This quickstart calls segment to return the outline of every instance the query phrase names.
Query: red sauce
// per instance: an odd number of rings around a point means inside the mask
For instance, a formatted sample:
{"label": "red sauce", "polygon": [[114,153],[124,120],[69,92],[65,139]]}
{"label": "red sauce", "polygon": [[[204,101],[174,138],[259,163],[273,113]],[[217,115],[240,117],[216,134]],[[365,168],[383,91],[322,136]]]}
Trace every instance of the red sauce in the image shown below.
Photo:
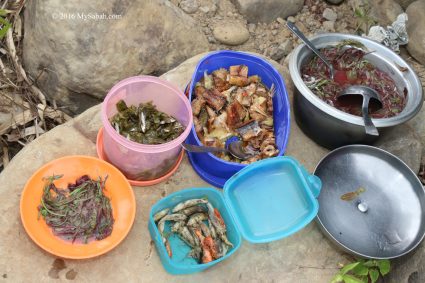
{"label": "red sauce", "polygon": [[328,67],[320,60],[316,56],[307,64],[303,67],[301,71],[303,79],[306,84],[317,96],[330,105],[335,107],[340,110],[354,115],[361,116],[361,102],[362,100],[360,96],[346,100],[346,98],[339,100],[337,98],[344,88],[354,84],[369,86],[377,91],[384,106],[379,110],[373,106],[369,108],[372,117],[377,118],[385,118],[394,116],[398,114],[403,110],[406,103],[406,93],[399,93],[393,79],[386,73],[376,67],[364,58],[365,52],[357,48],[349,47],[350,48],[332,47],[321,50],[324,55],[334,67],[334,80],[330,79]]}

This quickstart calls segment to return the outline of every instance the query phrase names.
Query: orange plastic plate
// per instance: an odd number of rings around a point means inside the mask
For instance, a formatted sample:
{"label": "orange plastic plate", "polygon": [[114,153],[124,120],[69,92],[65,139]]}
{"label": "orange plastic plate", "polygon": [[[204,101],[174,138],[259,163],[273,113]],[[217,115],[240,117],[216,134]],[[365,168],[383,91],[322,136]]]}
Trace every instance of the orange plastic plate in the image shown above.
{"label": "orange plastic plate", "polygon": [[[126,236],[129,232],[133,224],[136,211],[136,204],[133,191],[129,183],[121,172],[109,163],[93,157],[85,156],[67,156],[52,161],[42,167],[35,172],[26,184],[21,197],[20,208],[21,218],[24,228],[32,240],[43,249],[50,253],[60,257],[74,259],[82,259],[95,257],[105,253],[111,250],[119,244]],[[104,177],[108,175],[106,186],[105,195],[110,198],[113,212],[114,222],[112,234],[103,240],[97,241],[92,241],[86,244],[78,243],[72,243],[54,235],[52,229],[47,225],[42,217],[38,218],[38,207],[40,203],[44,185],[43,177],[54,175],[65,175],[54,183],[59,188],[66,188],[69,183],[75,183],[76,179],[86,174],[95,179],[100,176]]]}

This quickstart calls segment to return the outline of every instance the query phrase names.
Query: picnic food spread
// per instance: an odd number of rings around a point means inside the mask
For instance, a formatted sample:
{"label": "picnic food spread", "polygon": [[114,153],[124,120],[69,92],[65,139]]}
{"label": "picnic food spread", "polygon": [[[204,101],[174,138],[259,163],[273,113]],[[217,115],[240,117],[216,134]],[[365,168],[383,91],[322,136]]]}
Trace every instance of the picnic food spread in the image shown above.
{"label": "picnic food spread", "polygon": [[60,189],[55,186],[54,181],[63,177],[60,175],[53,175],[55,176],[46,177],[40,206],[38,207],[39,215],[43,217],[47,225],[51,227],[55,235],[67,240],[74,242],[87,243],[93,240],[101,240],[109,236],[112,232],[114,220],[112,214],[112,210],[109,198],[103,194],[107,177],[94,180],[88,176],[84,175],[77,179],[74,184],[69,184],[66,189]]}
{"label": "picnic food spread", "polygon": [[[244,65],[234,65],[227,69],[221,68],[209,74],[205,71],[204,76],[196,85],[195,90],[196,98],[192,100],[192,108],[196,133],[203,144],[207,146],[224,147],[227,139],[232,136],[237,136],[243,141],[245,150],[254,156],[241,163],[251,163],[255,161],[274,156],[278,154],[274,133],[273,114],[273,103],[272,99],[274,94],[273,87],[269,89],[261,82],[261,78],[257,75],[248,76],[248,67]],[[241,162],[227,153],[218,153],[217,156],[228,161]]]}
{"label": "picnic food spread", "polygon": [[[252,55],[227,50],[213,68],[203,61],[207,67],[198,67],[190,85],[189,100],[180,90],[157,78],[149,77],[133,77],[120,82],[108,95],[102,108],[103,127],[117,137],[97,140],[105,147],[106,155],[122,171],[127,179],[134,176],[133,180],[154,180],[165,175],[182,149],[181,142],[201,143],[206,146],[226,148],[228,140],[235,137],[242,141],[244,150],[253,156],[241,162],[224,152],[216,153],[215,161],[194,162],[194,158],[189,157],[192,167],[206,182],[223,187],[223,193],[211,188],[191,188],[176,191],[158,201],[152,206],[147,227],[164,268],[172,274],[181,274],[201,271],[229,257],[239,248],[242,238],[253,243],[265,243],[287,237],[302,229],[317,216],[319,209],[318,199],[323,182],[291,157],[283,156],[289,132],[290,107],[284,83],[279,73],[267,62]],[[62,176],[47,177],[38,208],[39,214],[58,237],[77,245],[107,238],[112,239],[119,225],[114,226],[123,216],[114,218],[110,199],[104,195],[106,178],[91,179],[88,175],[83,175],[65,189],[59,189],[53,184]],[[366,59],[367,52],[353,42],[343,42],[337,46],[320,49],[336,69],[335,79],[330,80],[326,66],[315,57],[302,67],[301,75],[307,87],[328,104],[351,114],[359,115],[358,109],[351,105],[339,105],[335,98],[343,89],[352,84],[366,85],[375,89],[381,97],[384,108],[371,114],[375,119],[396,116],[406,106],[407,96],[399,93],[393,79]],[[348,205],[368,196],[372,188],[366,191],[362,186],[339,195],[340,205]],[[268,219],[278,211],[279,219]],[[184,134],[190,132],[200,140]],[[205,171],[199,164],[208,164]]]}
{"label": "picnic food spread", "polygon": [[116,105],[118,112],[111,119],[111,124],[119,134],[132,141],[144,144],[162,144],[173,140],[179,136],[184,131],[185,127],[174,118],[166,113],[157,110],[155,106],[152,102],[144,103],[140,103],[138,107],[131,105],[129,108],[126,103],[121,99]]}
{"label": "picnic food spread", "polygon": [[338,95],[347,87],[351,85],[361,85],[368,86],[377,91],[381,99],[383,105],[382,109],[372,112],[371,115],[374,118],[388,118],[397,115],[404,109],[406,102],[406,93],[401,94],[398,90],[395,81],[391,78],[389,74],[373,65],[365,56],[370,53],[366,51],[364,45],[356,41],[343,41],[336,46],[323,48],[320,51],[334,67],[335,71],[334,80],[330,79],[328,67],[316,56],[314,57],[305,65],[301,69],[303,81],[314,94],[330,105],[335,107],[340,110],[354,115],[361,116],[361,109],[360,105],[350,104],[337,100]]}
{"label": "picnic food spread", "polygon": [[178,204],[172,209],[168,208],[161,210],[154,215],[154,220],[156,223],[169,257],[172,257],[172,248],[169,242],[165,233],[165,225],[167,221],[172,222],[171,233],[177,234],[186,244],[192,248],[191,252],[187,255],[193,258],[199,263],[207,263],[222,257],[226,254],[229,248],[233,246],[226,236],[226,226],[222,217],[218,209],[214,208],[208,199],[190,199]]}

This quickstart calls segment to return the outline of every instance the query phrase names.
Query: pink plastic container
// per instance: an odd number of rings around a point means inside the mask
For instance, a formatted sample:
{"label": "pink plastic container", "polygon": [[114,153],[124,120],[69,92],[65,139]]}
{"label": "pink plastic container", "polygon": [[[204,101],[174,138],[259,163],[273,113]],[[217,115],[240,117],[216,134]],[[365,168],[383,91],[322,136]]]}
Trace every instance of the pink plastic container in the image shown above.
{"label": "pink plastic container", "polygon": [[[190,103],[183,93],[179,88],[164,80],[150,76],[137,76],[125,79],[116,84],[109,92],[102,104],[102,109],[101,113],[104,130],[103,143],[104,152],[108,160],[125,174],[127,178],[134,180],[151,180],[156,179],[166,174],[176,163],[182,148],[180,143],[184,142],[191,130],[193,121]],[[177,119],[180,123],[186,127],[184,131],[179,137],[172,141],[164,144],[156,145],[147,145],[134,142],[129,140],[117,133],[108,120],[117,113],[116,104],[121,99],[125,101],[127,105],[137,105],[151,101],[156,106],[158,110],[166,113]]]}

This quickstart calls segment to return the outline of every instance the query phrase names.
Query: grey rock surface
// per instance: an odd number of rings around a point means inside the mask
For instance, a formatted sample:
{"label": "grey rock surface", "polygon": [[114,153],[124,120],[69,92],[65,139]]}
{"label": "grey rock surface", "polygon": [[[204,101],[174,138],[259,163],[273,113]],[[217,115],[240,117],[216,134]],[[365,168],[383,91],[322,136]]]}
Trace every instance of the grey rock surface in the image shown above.
{"label": "grey rock surface", "polygon": [[416,1],[417,0],[395,0],[404,10],[407,9],[408,6],[412,3]]}
{"label": "grey rock surface", "polygon": [[265,1],[261,0],[231,0],[235,5],[241,14],[245,15],[248,21],[253,23],[264,22],[268,23],[275,20],[279,17],[285,19],[289,16],[294,15],[302,9],[304,2],[303,0],[269,0]]}
{"label": "grey rock surface", "polygon": [[[378,22],[378,24],[384,27],[385,28],[389,25],[391,25],[396,19],[398,15],[404,12],[402,7],[394,0],[375,0],[369,2],[371,5],[371,13],[370,11],[371,16],[375,18]],[[409,20],[410,22],[410,17]]]}
{"label": "grey rock surface", "polygon": [[288,39],[286,39],[276,47],[273,49],[272,49],[270,57],[274,60],[277,61],[281,60],[284,56],[286,56],[292,51],[293,47],[292,41]]}
{"label": "grey rock surface", "polygon": [[233,46],[242,44],[248,40],[250,35],[248,30],[245,26],[240,23],[236,22],[230,22],[221,22],[214,27],[213,31],[213,35],[215,39],[224,44]]}
{"label": "grey rock surface", "polygon": [[423,147],[420,139],[413,128],[406,124],[392,128],[383,133],[381,138],[374,145],[385,150],[395,155],[405,162],[416,174],[419,172]]}
{"label": "grey rock surface", "polygon": [[422,64],[425,64],[425,4],[425,0],[418,0],[409,5],[406,11],[407,15],[408,15],[407,30],[409,37],[409,42],[407,48],[410,54],[418,61]]}
{"label": "grey rock surface", "polygon": [[[161,74],[174,67],[191,56],[208,50],[208,41],[193,19],[169,1],[162,0],[142,1],[110,1],[106,0],[78,1],[45,0],[27,2],[24,15],[25,19],[25,33],[23,43],[23,60],[26,70],[37,82],[42,90],[51,100],[55,99],[69,113],[78,113],[100,102],[112,85],[124,78],[141,74]],[[115,17],[115,19],[102,19],[103,14],[106,17]]]}
{"label": "grey rock surface", "polygon": [[386,279],[385,282],[394,283],[420,283],[425,282],[425,247],[423,242],[415,251],[399,259],[392,261],[391,270]]}
{"label": "grey rock surface", "polygon": [[422,154],[421,154],[424,159],[425,155],[425,108],[423,105],[419,113],[411,120],[407,123],[416,133],[420,140],[422,145]]}
{"label": "grey rock surface", "polygon": [[[191,275],[177,276],[168,275],[162,266],[155,248],[149,244],[151,240],[147,229],[148,213],[152,205],[165,195],[189,187],[210,187],[195,174],[186,157],[173,177],[164,182],[150,187],[134,187],[137,206],[137,215],[132,229],[127,237],[118,247],[106,254],[90,260],[64,260],[65,268],[52,276],[52,265],[56,257],[40,249],[27,235],[19,219],[19,204],[20,194],[26,182],[36,169],[52,160],[65,155],[79,154],[95,156],[95,141],[97,132],[101,126],[100,104],[83,113],[75,119],[48,132],[27,146],[17,155],[0,175],[0,226],[0,274],[4,274],[12,282],[52,282],[67,281],[66,276],[72,269],[75,276],[75,282],[273,282],[298,282],[302,283],[319,282],[327,283],[338,269],[337,264],[346,261],[345,257],[326,240],[314,222],[290,237],[267,244],[251,244],[245,241],[237,252],[227,260],[203,272]],[[296,124],[291,123],[291,136],[286,153],[295,157],[311,171],[327,151],[311,142],[299,129]],[[186,61],[178,67],[161,76],[183,89],[190,79],[196,65],[203,54]],[[275,62],[271,62],[285,78],[289,94],[292,100],[293,87],[287,69]]]}

